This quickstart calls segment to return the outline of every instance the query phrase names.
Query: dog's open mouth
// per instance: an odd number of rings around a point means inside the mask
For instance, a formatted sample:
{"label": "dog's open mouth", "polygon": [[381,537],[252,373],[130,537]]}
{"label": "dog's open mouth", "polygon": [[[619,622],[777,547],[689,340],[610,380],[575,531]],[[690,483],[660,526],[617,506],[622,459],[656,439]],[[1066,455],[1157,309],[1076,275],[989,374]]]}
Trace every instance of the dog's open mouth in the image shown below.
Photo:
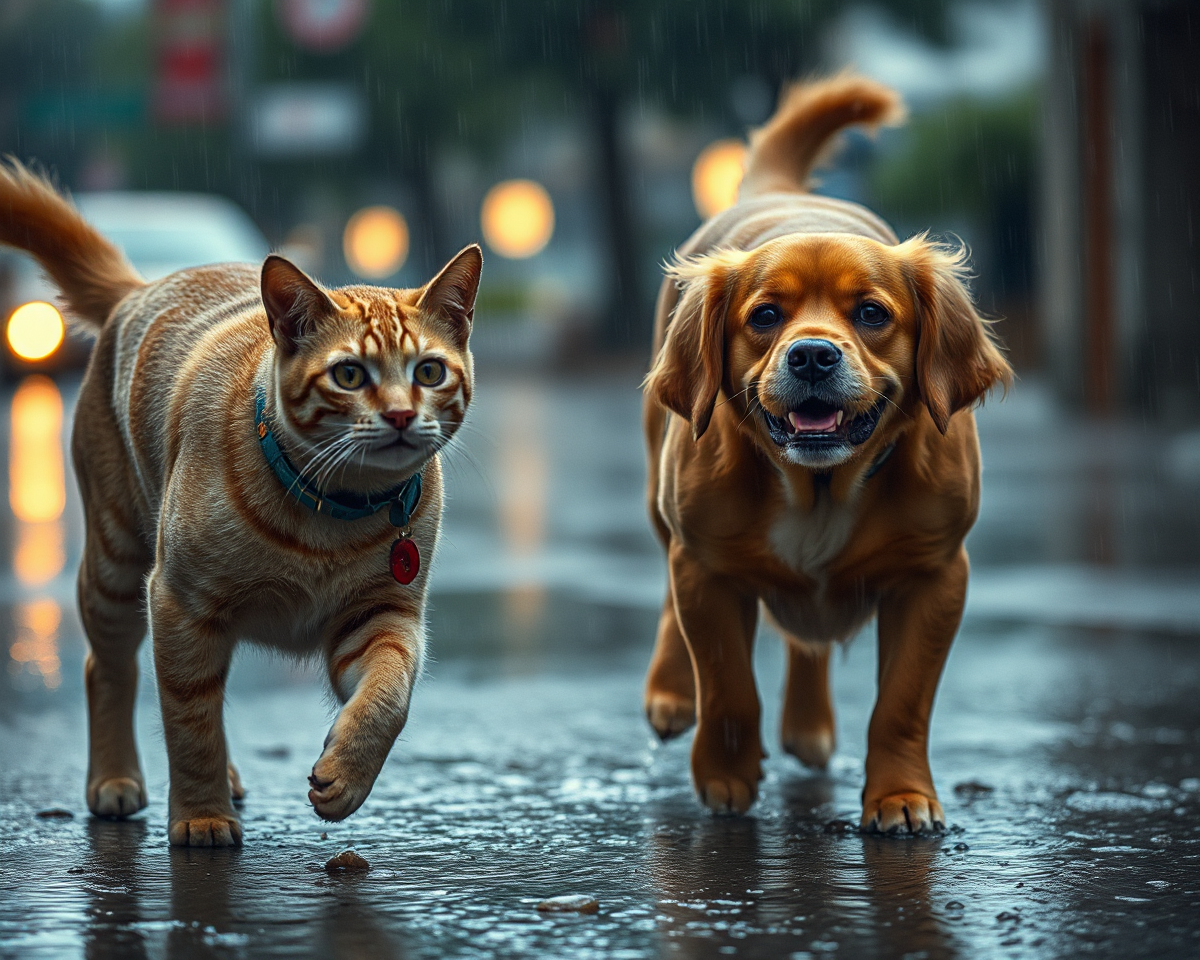
{"label": "dog's open mouth", "polygon": [[883,397],[868,411],[854,415],[835,405],[817,398],[809,398],[788,411],[786,417],[777,416],[763,409],[763,413],[773,441],[779,445],[798,445],[811,446],[847,443],[857,446],[869,439],[878,423],[887,402]]}

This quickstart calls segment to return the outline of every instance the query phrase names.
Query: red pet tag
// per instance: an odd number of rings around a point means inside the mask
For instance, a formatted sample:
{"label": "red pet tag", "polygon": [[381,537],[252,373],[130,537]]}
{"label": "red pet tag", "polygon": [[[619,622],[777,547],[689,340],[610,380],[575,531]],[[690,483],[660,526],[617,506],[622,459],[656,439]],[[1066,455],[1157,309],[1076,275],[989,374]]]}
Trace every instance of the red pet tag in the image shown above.
{"label": "red pet tag", "polygon": [[420,556],[418,548],[414,541],[403,536],[393,543],[390,553],[390,569],[395,580],[402,585],[410,584],[416,577],[420,570]]}

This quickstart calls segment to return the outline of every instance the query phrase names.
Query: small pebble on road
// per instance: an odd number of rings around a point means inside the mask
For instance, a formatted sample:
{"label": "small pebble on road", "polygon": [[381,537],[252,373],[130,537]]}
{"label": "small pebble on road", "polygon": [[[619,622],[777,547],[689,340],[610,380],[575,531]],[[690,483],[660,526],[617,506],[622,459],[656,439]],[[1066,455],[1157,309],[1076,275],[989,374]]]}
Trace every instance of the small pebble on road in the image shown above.
{"label": "small pebble on road", "polygon": [[371,869],[367,860],[351,850],[346,850],[332,858],[325,865],[325,870],[330,873],[361,871],[367,871]]}
{"label": "small pebble on road", "polygon": [[599,910],[599,904],[595,898],[585,895],[562,895],[543,900],[537,904],[537,910],[543,912],[575,912],[587,914],[596,914]]}

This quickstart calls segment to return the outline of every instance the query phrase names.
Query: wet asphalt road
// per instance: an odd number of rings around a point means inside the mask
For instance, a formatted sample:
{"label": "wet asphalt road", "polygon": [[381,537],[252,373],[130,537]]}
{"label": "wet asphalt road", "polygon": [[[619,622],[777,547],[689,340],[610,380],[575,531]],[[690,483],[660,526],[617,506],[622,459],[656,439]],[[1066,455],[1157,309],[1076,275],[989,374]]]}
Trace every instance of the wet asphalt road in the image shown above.
{"label": "wet asphalt road", "polygon": [[[0,958],[71,957],[892,957],[1193,957],[1200,945],[1200,441],[1148,428],[1073,424],[1028,383],[981,416],[986,468],[984,509],[970,544],[975,569],[967,618],[950,660],[933,720],[933,768],[952,831],[942,839],[881,839],[843,830],[839,820],[856,821],[874,666],[874,635],[863,634],[835,662],[840,747],[828,775],[812,776],[775,748],[752,817],[711,818],[691,796],[686,741],[657,746],[640,715],[641,684],[664,582],[663,566],[644,519],[635,372],[548,383],[484,369],[465,449],[451,458],[446,533],[435,570],[430,668],[415,697],[411,720],[364,808],[344,824],[322,824],[307,806],[305,779],[332,715],[319,670],[243,652],[231,678],[226,730],[249,793],[242,811],[247,843],[241,851],[169,850],[165,836],[166,763],[154,692],[145,670],[138,726],[152,803],[129,823],[92,821],[84,805],[83,643],[71,592],[81,527],[71,478],[44,464],[61,445],[55,397],[69,418],[73,387],[21,389],[2,410],[14,517],[0,517],[0,538],[12,557],[0,585],[0,771]],[[757,652],[769,747],[776,741],[782,661],[778,640],[764,631]],[[573,892],[596,897],[595,916],[538,914],[538,899]],[[349,847],[372,863],[365,876],[330,877],[322,864]],[[73,817],[38,818],[54,807]]]}

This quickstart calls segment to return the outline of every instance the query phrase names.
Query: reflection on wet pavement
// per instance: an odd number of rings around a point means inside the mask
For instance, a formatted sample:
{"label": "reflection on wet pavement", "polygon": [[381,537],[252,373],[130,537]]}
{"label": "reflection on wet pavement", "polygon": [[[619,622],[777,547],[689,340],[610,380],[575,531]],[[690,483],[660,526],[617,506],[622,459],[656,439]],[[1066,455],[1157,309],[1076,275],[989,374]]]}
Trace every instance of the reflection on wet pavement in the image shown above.
{"label": "reflection on wet pavement", "polygon": [[13,606],[13,640],[10,646],[9,670],[15,677],[24,674],[38,677],[47,688],[55,689],[61,682],[58,642],[61,614],[57,601],[49,597],[37,595],[38,588],[45,588],[62,572],[65,565],[65,533],[62,519],[66,500],[63,446],[63,401],[57,385],[45,376],[26,377],[12,397],[9,455],[9,502],[13,518],[12,575],[18,585],[29,593]]}
{"label": "reflection on wet pavement", "polygon": [[[411,721],[364,808],[344,824],[322,824],[306,805],[305,780],[329,719],[318,670],[243,652],[231,680],[226,727],[249,793],[243,809],[247,846],[239,851],[169,850],[165,840],[166,766],[153,688],[144,681],[138,721],[152,805],[133,822],[104,823],[85,816],[82,641],[70,591],[80,525],[73,485],[55,521],[13,519],[14,576],[0,598],[10,608],[9,669],[0,682],[0,763],[10,787],[0,799],[0,957],[663,957],[702,958],[1185,956],[1200,954],[1200,615],[1195,610],[1195,481],[1166,478],[1153,439],[1093,432],[1067,443],[1022,396],[983,415],[986,504],[971,545],[976,575],[971,612],[951,657],[934,717],[933,766],[953,832],[940,839],[888,840],[855,833],[867,718],[874,691],[874,635],[863,634],[834,663],[841,748],[826,776],[810,776],[775,748],[752,817],[710,818],[691,797],[686,743],[656,745],[640,715],[640,687],[663,587],[662,565],[643,518],[636,376],[536,386],[485,379],[467,450],[451,457],[446,529],[435,573],[430,671],[416,693]],[[22,523],[57,523],[61,571],[38,583],[18,579]],[[768,748],[777,740],[783,653],[766,631],[756,650]],[[22,458],[62,453],[61,439],[29,455],[13,398],[9,494],[15,509]],[[545,897],[581,893],[599,899],[598,915],[544,914],[534,908]],[[372,863],[364,875],[328,875],[325,860],[350,847]],[[53,806],[74,811],[74,819],[37,817]],[[60,684],[48,681],[51,650]]]}

